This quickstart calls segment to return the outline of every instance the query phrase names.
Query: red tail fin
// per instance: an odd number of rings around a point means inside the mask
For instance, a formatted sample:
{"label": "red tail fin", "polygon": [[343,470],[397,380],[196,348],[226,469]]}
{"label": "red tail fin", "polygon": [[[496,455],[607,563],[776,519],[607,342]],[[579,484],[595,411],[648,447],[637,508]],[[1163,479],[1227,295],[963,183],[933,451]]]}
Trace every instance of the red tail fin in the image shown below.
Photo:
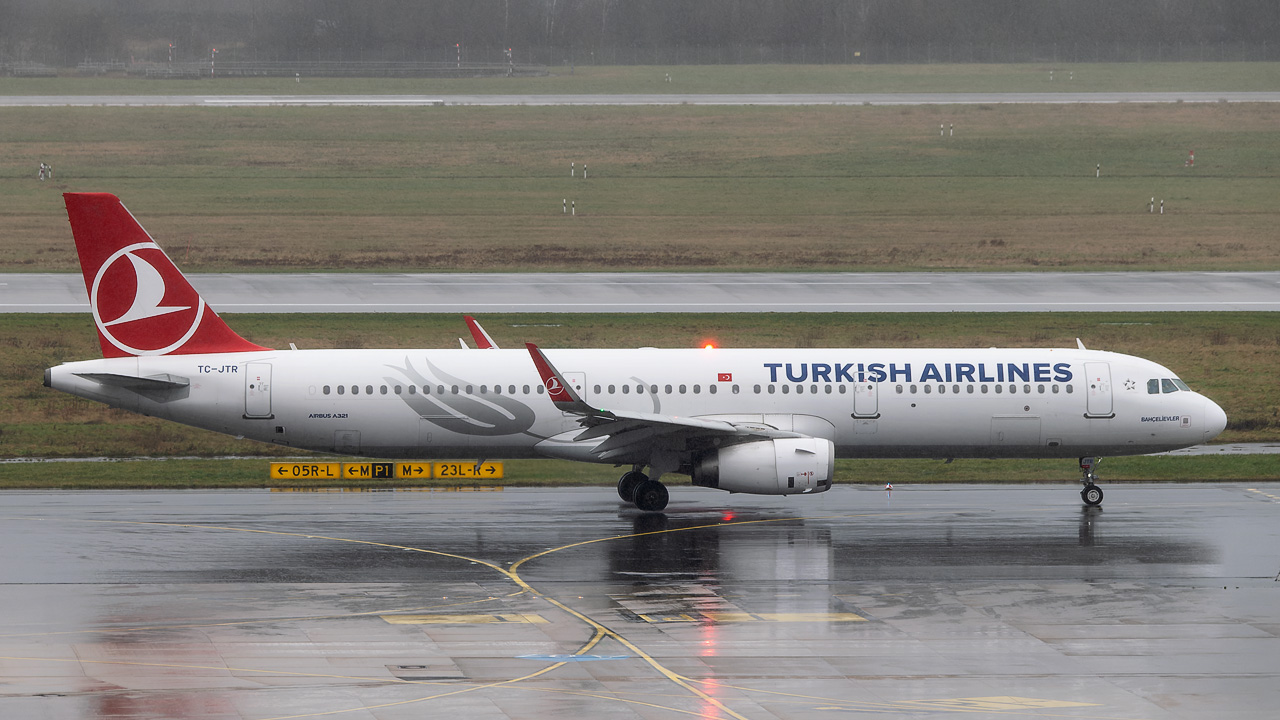
{"label": "red tail fin", "polygon": [[65,193],[64,197],[104,358],[149,355],[240,352],[267,349],[242,339],[219,318],[115,195],[104,193]]}

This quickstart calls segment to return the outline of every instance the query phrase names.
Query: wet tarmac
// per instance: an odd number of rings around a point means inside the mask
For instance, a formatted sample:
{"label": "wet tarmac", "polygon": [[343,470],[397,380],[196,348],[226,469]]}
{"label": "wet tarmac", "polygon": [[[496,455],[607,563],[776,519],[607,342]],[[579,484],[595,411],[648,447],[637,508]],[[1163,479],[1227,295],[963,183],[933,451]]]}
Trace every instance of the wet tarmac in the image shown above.
{"label": "wet tarmac", "polygon": [[1273,718],[1280,696],[1280,485],[1109,485],[1102,510],[1083,510],[1073,485],[1025,486],[840,487],[816,497],[767,498],[675,486],[666,514],[641,514],[604,489],[504,490],[485,492],[5,492],[0,535],[0,717],[9,718],[645,718],[1034,717],[1071,718]]}

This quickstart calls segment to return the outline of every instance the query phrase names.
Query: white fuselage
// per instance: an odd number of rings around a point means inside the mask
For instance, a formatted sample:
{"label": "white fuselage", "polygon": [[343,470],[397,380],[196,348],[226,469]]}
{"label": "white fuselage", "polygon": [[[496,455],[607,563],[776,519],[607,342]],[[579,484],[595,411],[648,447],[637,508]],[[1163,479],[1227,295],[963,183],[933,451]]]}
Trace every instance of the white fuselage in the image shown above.
{"label": "white fuselage", "polygon": [[[617,349],[611,350],[547,350],[546,355],[587,403],[602,408],[753,424],[831,440],[839,457],[1078,457],[1149,453],[1200,444],[1220,432],[1227,421],[1221,409],[1202,395],[1163,383],[1161,392],[1150,392],[1149,383],[1177,378],[1157,363],[1122,354],[1074,349]],[[574,442],[580,418],[556,409],[541,386],[538,373],[525,350],[296,350],[100,359],[65,364],[49,369],[45,383],[59,390],[124,409],[224,433],[308,450],[388,458],[485,458],[560,457],[591,461],[590,448],[600,441]],[[164,383],[130,386],[120,378],[160,378]]]}

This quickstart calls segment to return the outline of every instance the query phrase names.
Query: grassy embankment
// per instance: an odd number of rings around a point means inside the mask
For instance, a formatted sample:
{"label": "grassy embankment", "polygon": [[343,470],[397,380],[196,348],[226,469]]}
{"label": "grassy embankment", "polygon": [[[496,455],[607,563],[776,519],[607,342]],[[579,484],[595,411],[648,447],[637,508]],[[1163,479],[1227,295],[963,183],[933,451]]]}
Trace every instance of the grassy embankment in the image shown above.
{"label": "grassy embankment", "polygon": [[[0,112],[0,234],[17,240],[0,244],[0,271],[73,271],[77,266],[59,194],[64,191],[114,191],[188,271],[458,271],[742,269],[902,270],[913,269],[1239,270],[1280,268],[1275,232],[1280,215],[1280,106],[1214,103],[1142,105],[854,107],[446,108],[13,108]],[[54,164],[57,181],[38,183],[34,171],[41,160]],[[589,179],[569,178],[569,162],[589,166]],[[1147,213],[1150,198],[1165,201],[1165,215]],[[938,137],[939,123],[955,124],[955,137]],[[561,214],[564,199],[576,201],[577,217]],[[1183,167],[1189,150],[1196,150],[1195,167]]]}
{"label": "grassy embankment", "polygon": [[[711,338],[729,347],[1024,346],[1072,346],[1079,336],[1091,347],[1135,354],[1161,362],[1224,406],[1232,423],[1221,439],[1231,441],[1275,441],[1280,438],[1280,386],[1268,379],[1280,375],[1280,329],[1272,315],[1256,313],[850,314],[673,315],[489,315],[480,319],[501,344],[532,340],[546,347],[624,347],[638,344],[674,347],[694,347]],[[171,460],[167,462],[0,464],[0,487],[268,487],[266,459],[294,452],[104,408],[42,387],[42,369],[59,362],[97,356],[91,320],[85,315],[0,315],[0,341],[4,348],[0,377],[0,457],[157,457],[259,455],[261,460]],[[434,315],[241,315],[230,318],[231,324],[253,341],[280,348],[293,341],[301,347],[452,347],[464,329],[457,317]],[[1074,481],[1076,471],[1069,461],[882,461],[839,461],[839,479],[844,482]],[[1280,456],[1224,456],[1192,458],[1111,458],[1102,466],[1106,480],[1280,479]],[[506,484],[563,484],[612,482],[612,468],[550,461],[508,462]]]}
{"label": "grassy embankment", "polygon": [[549,67],[550,76],[537,78],[430,79],[306,78],[299,84],[292,78],[231,78],[172,81],[117,77],[80,77],[66,69],[60,78],[0,78],[0,95],[248,95],[409,94],[413,95],[488,94],[578,94],[801,93],[1010,92],[1213,91],[1272,91],[1280,88],[1280,63],[1044,63],[1017,64],[803,65],[603,66]]}

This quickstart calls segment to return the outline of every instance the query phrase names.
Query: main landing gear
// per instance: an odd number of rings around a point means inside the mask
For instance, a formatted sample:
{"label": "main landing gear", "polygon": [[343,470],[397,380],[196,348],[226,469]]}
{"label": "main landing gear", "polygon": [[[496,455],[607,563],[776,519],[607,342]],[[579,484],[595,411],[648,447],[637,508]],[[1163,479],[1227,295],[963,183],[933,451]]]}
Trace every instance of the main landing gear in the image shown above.
{"label": "main landing gear", "polygon": [[655,512],[663,510],[668,504],[669,495],[667,489],[661,482],[651,479],[640,470],[640,466],[636,466],[631,470],[623,474],[618,482],[617,488],[619,496],[623,501],[634,503],[638,509],[648,512]]}
{"label": "main landing gear", "polygon": [[1082,480],[1083,488],[1080,494],[1085,505],[1092,507],[1100,506],[1104,496],[1103,492],[1095,483],[1099,476],[1094,471],[1101,458],[1083,457],[1079,461],[1079,466],[1082,472]]}

